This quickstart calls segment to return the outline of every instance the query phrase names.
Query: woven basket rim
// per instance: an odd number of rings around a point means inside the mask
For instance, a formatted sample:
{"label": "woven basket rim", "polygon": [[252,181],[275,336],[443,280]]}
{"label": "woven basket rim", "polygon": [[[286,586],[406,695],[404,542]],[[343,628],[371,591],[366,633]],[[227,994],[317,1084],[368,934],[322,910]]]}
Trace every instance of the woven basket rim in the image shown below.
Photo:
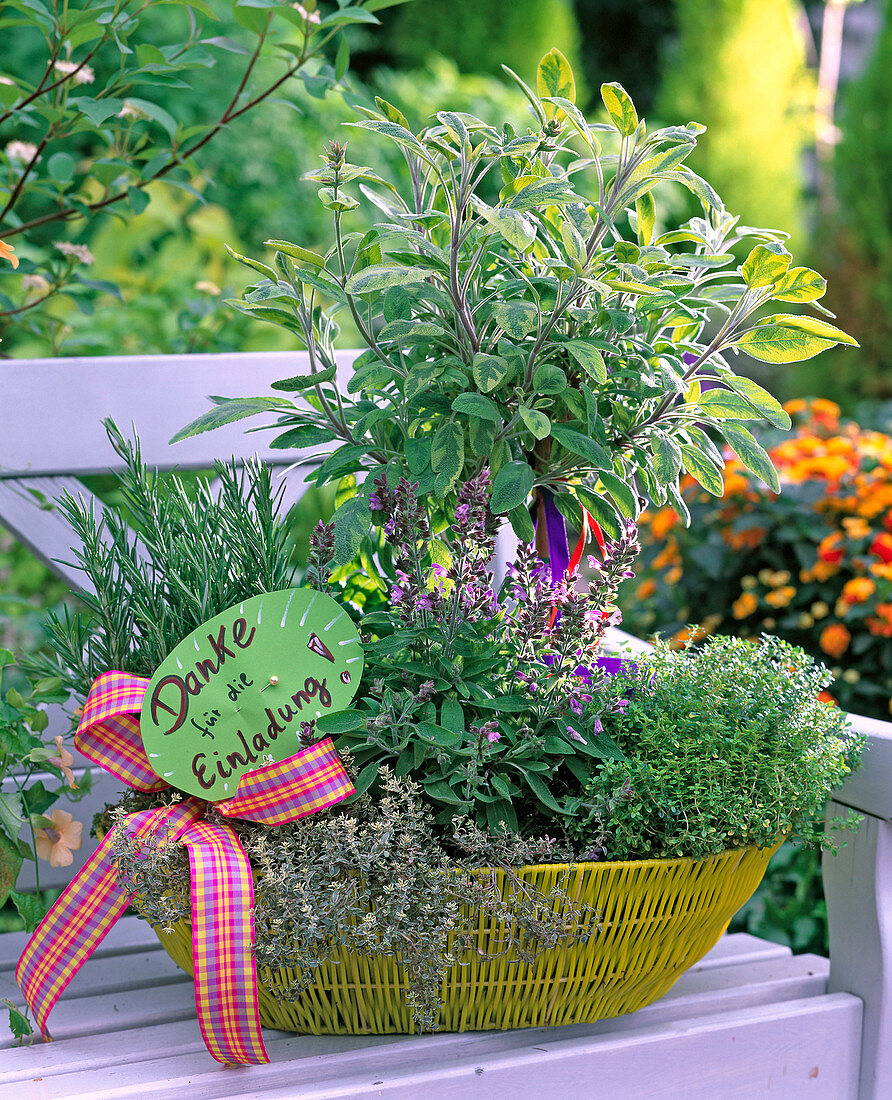
{"label": "woven basket rim", "polygon": [[[607,860],[587,862],[583,861],[575,861],[571,863],[544,863],[523,865],[513,869],[518,873],[526,871],[531,872],[550,870],[568,871],[591,870],[607,868],[635,868],[664,867],[670,865],[679,866],[705,862],[709,860],[721,860],[753,851],[762,851],[777,848],[784,838],[780,837],[770,843],[762,846],[751,845],[741,848],[733,848],[725,849],[721,852],[699,857],[665,857],[643,860],[629,860],[621,861]],[[477,870],[501,870],[487,865],[481,865]]]}

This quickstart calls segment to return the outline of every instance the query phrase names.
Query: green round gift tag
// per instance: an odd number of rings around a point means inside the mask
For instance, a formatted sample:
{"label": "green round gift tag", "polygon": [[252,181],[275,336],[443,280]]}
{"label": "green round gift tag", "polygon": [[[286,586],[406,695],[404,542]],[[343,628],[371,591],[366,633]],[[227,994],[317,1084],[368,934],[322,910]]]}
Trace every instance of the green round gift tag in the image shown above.
{"label": "green round gift tag", "polygon": [[140,716],[141,735],[151,767],[172,786],[214,802],[234,797],[241,776],[270,762],[286,759],[300,750],[300,724],[347,707],[357,690],[363,669],[363,652],[358,632],[346,611],[332,598],[313,589],[296,588],[253,597],[208,620],[177,645],[158,668],[147,689]]}

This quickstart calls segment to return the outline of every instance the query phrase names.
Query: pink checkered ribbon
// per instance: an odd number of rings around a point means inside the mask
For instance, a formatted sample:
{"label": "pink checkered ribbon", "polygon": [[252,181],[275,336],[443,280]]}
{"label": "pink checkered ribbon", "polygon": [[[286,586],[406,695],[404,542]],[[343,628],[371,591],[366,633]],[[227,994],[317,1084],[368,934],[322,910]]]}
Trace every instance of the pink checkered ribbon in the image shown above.
{"label": "pink checkered ribbon", "polygon": [[244,818],[270,826],[278,826],[327,808],[354,792],[331,740],[325,739],[289,758],[243,774],[234,799],[216,804],[216,809],[226,816]]}
{"label": "pink checkered ribbon", "polygon": [[[261,1064],[268,1061],[260,1027],[256,967],[253,952],[253,882],[250,864],[231,827],[202,820],[208,803],[193,797],[173,806],[128,815],[127,826],[136,836],[162,835],[165,843],[183,842],[190,858],[196,1008],[202,1035],[210,1054],[223,1064]],[[112,839],[109,834],[65,890],[26,945],[15,974],[45,1039],[50,1039],[47,1020],[60,995],[126,909],[129,899],[117,884],[116,869],[110,857]],[[284,824],[343,800],[355,791],[329,738],[284,760],[243,775],[234,799],[214,805],[224,816],[244,818],[270,826]],[[81,751],[129,785],[142,790],[158,790],[168,786],[152,772],[138,736],[138,717],[148,680],[113,671],[102,674],[92,685],[75,740]]]}
{"label": "pink checkered ribbon", "polygon": [[253,884],[250,866],[237,838],[231,829],[199,821],[182,837],[189,854],[192,891],[194,982],[196,1009],[204,1042],[214,1058],[224,1063],[261,1064],[269,1061],[261,1035],[256,970],[253,954]]}
{"label": "pink checkered ribbon", "polygon": [[140,732],[139,715],[144,694],[151,680],[115,671],[109,671],[99,676],[94,683],[84,704],[75,739],[75,745],[82,754],[131,787],[145,792],[158,791],[170,786],[152,770],[144,750]]}

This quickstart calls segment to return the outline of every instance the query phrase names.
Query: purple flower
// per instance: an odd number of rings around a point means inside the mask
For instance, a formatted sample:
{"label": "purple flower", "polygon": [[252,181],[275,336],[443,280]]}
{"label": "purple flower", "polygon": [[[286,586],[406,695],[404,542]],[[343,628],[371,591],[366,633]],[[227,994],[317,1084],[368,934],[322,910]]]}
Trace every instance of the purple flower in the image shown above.
{"label": "purple flower", "polygon": [[567,725],[566,728],[566,733],[569,739],[584,743],[585,739],[574,727]]}
{"label": "purple flower", "polygon": [[307,581],[310,586],[318,590],[324,590],[330,574],[330,568],[334,554],[335,544],[334,523],[325,524],[319,521],[311,534],[309,542],[309,551],[307,563]]}
{"label": "purple flower", "polygon": [[490,743],[494,743],[500,741],[500,733],[498,729],[490,730],[487,735],[487,739]]}

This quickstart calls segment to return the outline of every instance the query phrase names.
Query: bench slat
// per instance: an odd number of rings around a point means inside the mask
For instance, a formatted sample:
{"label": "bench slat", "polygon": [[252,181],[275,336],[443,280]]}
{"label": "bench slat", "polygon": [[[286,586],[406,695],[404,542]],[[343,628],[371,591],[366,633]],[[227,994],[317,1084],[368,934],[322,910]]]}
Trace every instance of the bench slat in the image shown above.
{"label": "bench slat", "polygon": [[45,508],[31,490],[38,493],[49,502],[56,500],[66,490],[74,495],[80,494],[88,498],[93,495],[74,477],[39,477],[24,482],[0,479],[0,523],[6,529],[75,591],[81,591],[87,584],[84,575],[71,564],[73,557],[71,550],[73,535],[67,523],[55,508]]}
{"label": "bench slat", "polygon": [[[87,997],[99,994],[125,992],[132,989],[153,989],[162,985],[187,981],[191,983],[191,978],[175,966],[165,952],[156,950],[127,955],[125,963],[117,956],[90,959],[73,979],[71,986],[75,997]],[[3,996],[12,999],[21,998],[21,993],[11,972],[0,976],[0,990]]]}
{"label": "bench slat", "polygon": [[[112,927],[91,958],[95,960],[111,956],[125,956],[135,953],[144,953],[162,949],[160,942],[149,924],[135,916],[124,916]],[[5,972],[13,972],[30,936],[27,932],[0,934],[0,977],[5,976]]]}
{"label": "bench slat", "polygon": [[[134,423],[139,434],[144,460],[152,467],[208,468],[214,458],[256,452],[275,465],[293,461],[293,452],[273,451],[268,445],[273,433],[260,432],[245,436],[245,428],[263,421],[241,421],[184,441],[170,449],[170,436],[210,407],[207,396],[291,396],[270,389],[271,382],[310,370],[306,352],[204,354],[194,355],[7,360],[0,367],[4,401],[0,416],[0,477],[80,476],[104,472],[121,464],[107,440],[101,419],[110,416],[126,436]],[[339,381],[344,387],[357,351],[338,351]],[[40,409],[40,432],[35,428],[35,410]]]}
{"label": "bench slat", "polygon": [[[185,1029],[194,1028],[192,1049],[199,1065],[207,1056],[195,1022],[191,982],[177,971],[166,955],[161,957],[171,976],[182,976],[182,983],[158,987],[142,985],[146,977],[144,970],[129,979],[130,988],[121,994],[91,996],[89,990],[78,988],[80,977],[76,978],[55,1010],[51,1023],[56,1043],[8,1050],[2,1064],[15,1078],[35,1066],[57,1065],[57,1072],[80,1066],[81,1060],[120,1049],[124,1061],[138,1061],[142,1051],[153,1057],[154,1047],[131,1033],[147,1031],[159,1020],[156,1001],[160,996],[171,1015],[160,1018],[181,1020]],[[781,955],[747,963],[737,963],[737,952],[727,951],[726,964],[686,972],[664,998],[632,1015],[590,1024],[573,1025],[558,1029],[538,1029],[538,1034],[577,1037],[618,1032],[699,1015],[824,994],[826,990],[828,962],[815,956]],[[474,1037],[500,1049],[505,1035],[514,1036],[509,1045],[528,1041],[530,1031],[477,1033]],[[428,1037],[391,1036],[381,1038],[398,1045],[409,1043],[422,1049]],[[436,1035],[438,1045],[448,1040],[461,1044],[469,1037]],[[118,960],[121,969],[130,968],[132,957]],[[116,1032],[105,1034],[111,1018]],[[301,1044],[312,1043],[314,1037],[302,1036]],[[146,1005],[146,989],[151,989],[151,1005]],[[280,1033],[266,1031],[268,1039]],[[109,1014],[109,1003],[114,1002],[114,1012]],[[359,1039],[360,1046],[373,1036]]]}
{"label": "bench slat", "polygon": [[774,1093],[788,1100],[853,1100],[856,1094],[860,1001],[846,994],[835,994],[692,1017],[682,1021],[640,1027],[617,1034],[565,1038],[562,1030],[438,1036],[368,1043],[351,1050],[349,1036],[337,1040],[338,1051],[320,1052],[318,1041],[273,1034],[269,1042],[270,1064],[245,1070],[227,1070],[209,1065],[207,1055],[158,1053],[135,1064],[125,1063],[44,1076],[39,1082],[22,1080],[8,1087],[22,1097],[110,1100],[114,1097],[195,1098],[252,1097],[325,1100],[383,1096],[405,1100],[453,1100],[457,1097],[485,1100],[523,1096],[557,1100],[598,1095],[624,1100],[645,1096],[659,1100],[715,1100],[747,1100]]}

